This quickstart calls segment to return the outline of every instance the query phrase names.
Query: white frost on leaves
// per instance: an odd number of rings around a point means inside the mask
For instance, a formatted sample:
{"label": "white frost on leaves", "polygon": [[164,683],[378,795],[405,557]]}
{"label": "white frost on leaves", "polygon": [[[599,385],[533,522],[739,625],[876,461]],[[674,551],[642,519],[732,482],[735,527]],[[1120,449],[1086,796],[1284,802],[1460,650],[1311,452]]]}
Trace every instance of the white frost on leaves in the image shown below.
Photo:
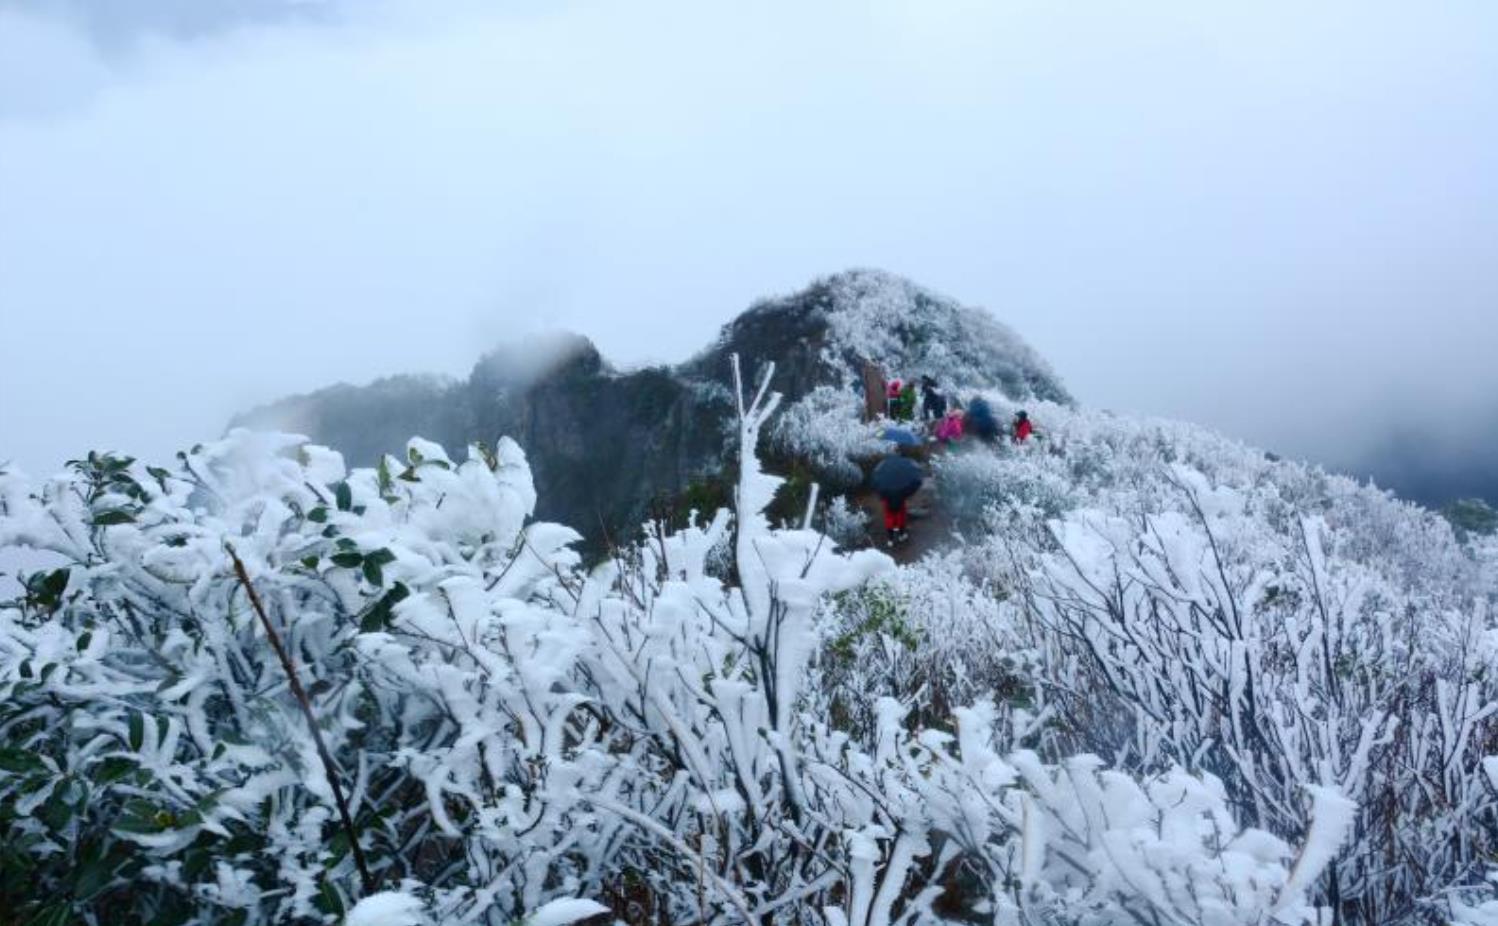
{"label": "white frost on leaves", "polygon": [[569,898],[560,898],[546,903],[525,919],[525,926],[568,926],[582,920],[609,913],[608,908],[592,900]]}
{"label": "white frost on leaves", "polygon": [[779,450],[804,460],[845,485],[856,485],[863,476],[852,461],[877,456],[887,451],[890,445],[880,438],[881,425],[862,421],[863,398],[850,390],[820,385],[791,406],[773,424],[772,436]]}
{"label": "white frost on leaves", "polygon": [[[1409,922],[1426,900],[1462,885],[1495,847],[1472,815],[1493,804],[1492,763],[1482,755],[1498,716],[1498,678],[1494,677],[1493,577],[1478,553],[1462,546],[1442,519],[1381,492],[1302,464],[1281,461],[1202,429],[1171,422],[1132,419],[1046,404],[1030,408],[1041,438],[1023,447],[970,448],[939,461],[936,483],[971,539],[959,556],[968,575],[1014,594],[1023,618],[1001,623],[1003,642],[1044,685],[1024,694],[1040,711],[1067,719],[1068,732],[1040,729],[1053,752],[1094,751],[1132,768],[1211,767],[1256,826],[1289,838],[1306,832],[1312,793],[1322,822],[1311,835],[1287,903],[1321,896],[1334,870],[1341,898],[1372,922]],[[1380,835],[1333,844],[1326,827],[1346,814],[1354,832]],[[1324,783],[1350,803],[1338,804],[1313,787]]]}
{"label": "white frost on leaves", "polygon": [[1356,820],[1356,804],[1348,800],[1334,788],[1319,786],[1308,789],[1312,796],[1311,824],[1291,874],[1274,908],[1277,912],[1301,901],[1304,894],[1318,878],[1335,856],[1349,835]]}
{"label": "white frost on leaves", "polygon": [[397,891],[383,891],[368,896],[360,900],[349,912],[343,926],[422,926],[427,922],[422,901],[408,893]]}
{"label": "white frost on leaves", "polygon": [[[1473,596],[1475,568],[1440,529],[1388,500],[1185,429],[1039,405],[1040,443],[954,455],[937,478],[960,472],[980,496],[970,545],[899,569],[879,552],[842,553],[815,526],[775,530],[763,513],[779,485],[752,453],[778,402],[766,384],[740,388],[738,510],[706,514],[584,570],[567,527],[528,522],[536,498],[522,452],[509,441],[456,458],[419,439],[374,469],[356,469],[294,437],[236,431],[164,470],[104,457],[38,485],[0,472],[0,539],[54,550],[68,571],[34,577],[24,597],[0,604],[0,700],[29,722],[0,727],[0,802],[61,892],[77,834],[141,854],[147,875],[128,892],[140,913],[188,898],[200,922],[314,920],[335,900],[355,924],[524,922],[549,926],[604,912],[586,897],[642,896],[673,921],[929,926],[953,905],[999,924],[1160,922],[1269,926],[1317,923],[1334,869],[1343,896],[1385,923],[1414,912],[1377,906],[1434,871],[1476,871],[1494,847],[1474,821],[1491,810],[1492,629]],[[296,665],[360,823],[360,843],[399,892],[364,897],[317,750],[266,637],[228,565],[224,542],[238,550]],[[1349,825],[1391,840],[1400,854],[1388,865],[1378,840],[1344,841]],[[1451,901],[1477,911],[1493,898],[1472,892]],[[727,547],[731,570],[707,567]]]}

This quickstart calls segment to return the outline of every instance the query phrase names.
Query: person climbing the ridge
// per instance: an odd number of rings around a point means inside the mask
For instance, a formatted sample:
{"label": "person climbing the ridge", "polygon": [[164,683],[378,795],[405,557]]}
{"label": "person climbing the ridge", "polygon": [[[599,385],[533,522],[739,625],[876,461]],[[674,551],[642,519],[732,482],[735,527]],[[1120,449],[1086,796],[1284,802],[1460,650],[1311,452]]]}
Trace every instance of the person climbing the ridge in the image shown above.
{"label": "person climbing the ridge", "polygon": [[886,416],[892,420],[898,420],[898,404],[903,384],[897,377],[887,382],[886,393]]}
{"label": "person climbing the ridge", "polygon": [[947,411],[947,400],[938,390],[938,384],[931,376],[923,375],[921,379],[922,383],[922,406],[924,418],[929,421],[940,422]]}
{"label": "person climbing the ridge", "polygon": [[896,416],[897,420],[909,422],[914,420],[916,409],[916,388],[914,382],[906,382],[901,389],[896,404]]}
{"label": "person climbing the ridge", "polygon": [[954,407],[946,412],[936,425],[933,436],[936,441],[949,446],[963,437],[964,429],[964,412],[959,408]]}
{"label": "person climbing the ridge", "polygon": [[980,398],[974,398],[968,405],[964,430],[973,434],[985,442],[992,443],[998,439],[1000,434],[1000,427],[987,400]]}
{"label": "person climbing the ridge", "polygon": [[870,477],[870,485],[883,502],[884,520],[888,544],[892,546],[908,541],[908,501],[920,488],[924,480],[924,473],[916,462],[902,453],[895,453],[887,456],[875,467]]}
{"label": "person climbing the ridge", "polygon": [[1026,411],[1020,409],[1015,416],[1012,429],[1012,438],[1014,443],[1021,444],[1026,442],[1033,432],[1033,426]]}

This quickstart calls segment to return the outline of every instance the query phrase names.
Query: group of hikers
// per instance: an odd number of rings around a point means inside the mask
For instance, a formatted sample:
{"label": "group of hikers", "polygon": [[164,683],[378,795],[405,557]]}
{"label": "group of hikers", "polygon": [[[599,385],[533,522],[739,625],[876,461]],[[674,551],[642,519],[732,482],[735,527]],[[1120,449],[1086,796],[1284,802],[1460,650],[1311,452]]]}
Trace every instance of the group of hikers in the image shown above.
{"label": "group of hikers", "polygon": [[[972,399],[965,408],[957,398],[949,399],[940,389],[937,381],[927,374],[920,377],[919,392],[914,381],[890,380],[883,388],[883,415],[891,421],[907,423],[923,422],[930,440],[947,446],[969,434],[991,444],[999,439],[1001,429],[988,401],[980,397]],[[1035,430],[1026,410],[1018,410],[1009,425],[1008,435],[1014,443],[1025,443]]]}
{"label": "group of hikers", "polygon": [[[970,436],[986,443],[997,443],[1003,431],[988,401],[980,397],[972,398],[965,407],[955,397],[949,398],[932,376],[922,375],[918,391],[915,382],[894,379],[882,384],[883,416],[891,421],[921,426],[925,439],[912,428],[886,428],[883,434],[895,444],[896,450],[875,466],[870,478],[871,486],[883,503],[886,534],[889,546],[908,542],[909,501],[921,488],[926,475],[916,458],[924,455],[927,443],[948,447]],[[1018,410],[1007,428],[1007,437],[1016,444],[1025,444],[1035,432],[1026,410]],[[867,370],[860,386],[868,400],[868,415],[873,418],[878,412],[874,389],[875,383]]]}

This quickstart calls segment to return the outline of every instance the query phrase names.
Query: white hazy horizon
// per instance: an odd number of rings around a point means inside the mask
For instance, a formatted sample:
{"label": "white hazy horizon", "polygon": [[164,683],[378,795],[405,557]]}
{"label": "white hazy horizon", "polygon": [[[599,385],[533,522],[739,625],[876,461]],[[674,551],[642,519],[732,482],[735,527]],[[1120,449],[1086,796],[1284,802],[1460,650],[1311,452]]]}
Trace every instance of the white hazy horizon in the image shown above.
{"label": "white hazy horizon", "polygon": [[63,2],[47,13],[0,0],[0,457],[43,472],[94,446],[158,457],[219,432],[232,413],[295,392],[409,371],[461,376],[492,343],[545,329],[577,330],[620,365],[684,360],[749,303],[853,266],[877,266],[995,314],[1034,345],[1084,404],[1194,420],[1286,454],[1351,465],[1409,426],[1445,454],[1498,443],[1498,74],[1498,8],[1485,2],[1265,4],[840,3],[729,8],[685,3],[514,5],[176,0],[134,5]]}

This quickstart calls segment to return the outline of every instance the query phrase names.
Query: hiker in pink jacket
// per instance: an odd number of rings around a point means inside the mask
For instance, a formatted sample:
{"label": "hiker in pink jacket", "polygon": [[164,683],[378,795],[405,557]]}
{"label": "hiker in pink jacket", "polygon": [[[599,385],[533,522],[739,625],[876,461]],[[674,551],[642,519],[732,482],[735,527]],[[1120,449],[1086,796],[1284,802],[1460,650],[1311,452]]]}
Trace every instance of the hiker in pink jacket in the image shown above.
{"label": "hiker in pink jacket", "polygon": [[963,437],[963,413],[961,409],[953,408],[947,412],[937,424],[934,433],[935,439],[939,442],[949,444]]}

